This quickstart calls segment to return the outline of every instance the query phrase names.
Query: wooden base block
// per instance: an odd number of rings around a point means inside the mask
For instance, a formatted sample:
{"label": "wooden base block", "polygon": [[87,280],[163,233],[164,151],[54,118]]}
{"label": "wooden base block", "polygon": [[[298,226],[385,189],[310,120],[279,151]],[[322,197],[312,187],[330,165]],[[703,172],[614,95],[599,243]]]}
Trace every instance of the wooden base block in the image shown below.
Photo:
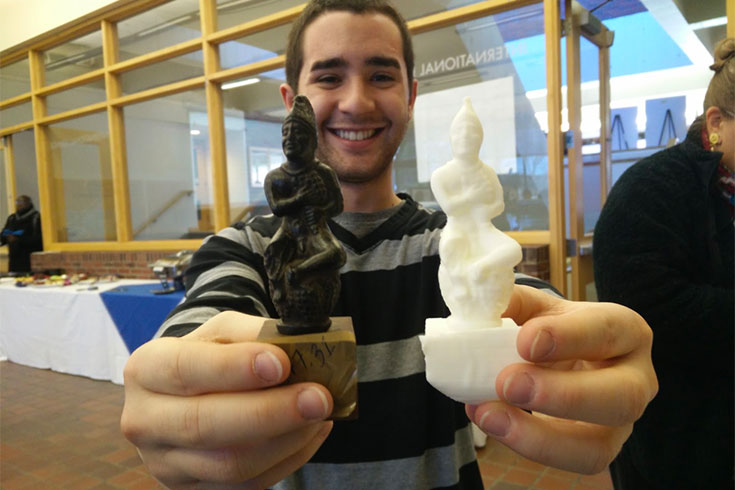
{"label": "wooden base block", "polygon": [[330,420],[348,420],[357,418],[357,380],[356,343],[351,317],[334,317],[330,328],[326,332],[296,335],[283,335],[277,331],[277,320],[267,320],[261,330],[257,340],[279,346],[288,354],[291,362],[291,374],[285,383],[290,384],[309,381],[321,384],[329,390],[334,400],[334,408]]}

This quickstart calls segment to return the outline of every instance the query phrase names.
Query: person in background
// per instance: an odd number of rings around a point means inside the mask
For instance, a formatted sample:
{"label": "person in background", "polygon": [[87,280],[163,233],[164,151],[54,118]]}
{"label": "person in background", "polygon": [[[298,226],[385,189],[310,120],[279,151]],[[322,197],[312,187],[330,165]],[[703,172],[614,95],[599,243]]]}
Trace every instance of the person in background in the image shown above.
{"label": "person in background", "polygon": [[122,431],[135,445],[152,474],[170,488],[380,489],[384,490],[483,489],[474,449],[470,419],[493,437],[530,459],[572,471],[594,473],[606,469],[658,387],[650,360],[651,331],[639,315],[619,305],[569,302],[532,287],[516,285],[507,314],[522,326],[517,349],[530,363],[511,365],[501,372],[495,389],[502,400],[467,407],[440,394],[426,382],[420,340],[426,318],[449,315],[438,286],[438,243],[447,216],[392,190],[393,157],[409,125],[417,92],[410,35],[403,18],[383,0],[317,0],[309,2],[293,25],[286,54],[286,79],[280,91],[287,110],[291,110],[296,95],[305,94],[313,106],[318,136],[317,158],[337,172],[345,210],[328,224],[345,249],[348,262],[340,269],[341,291],[332,315],[352,317],[357,339],[359,418],[351,421],[327,421],[334,402],[325,387],[314,383],[282,385],[291,370],[288,355],[276,346],[254,342],[266,316],[275,316],[263,264],[263,251],[278,228],[278,219],[267,215],[221,231],[202,244],[186,273],[187,298],[164,323],[165,336],[149,342],[133,353],[125,368],[125,403],[121,421]]}
{"label": "person in background", "polygon": [[31,269],[31,253],[43,249],[40,215],[33,205],[31,198],[26,195],[21,195],[15,200],[16,212],[9,216],[0,235],[0,245],[8,245],[9,253],[9,272],[18,274],[29,273]]}
{"label": "person in background", "polygon": [[728,38],[716,45],[714,73],[704,98],[704,113],[693,122],[684,142],[649,156],[629,168],[613,186],[594,231],[594,271],[599,300],[623,304],[642,315],[654,331],[653,360],[661,387],[657,397],[651,402],[611,468],[616,490],[733,489],[734,434],[733,425],[735,298],[733,287],[734,265],[733,193],[735,182],[735,38]]}

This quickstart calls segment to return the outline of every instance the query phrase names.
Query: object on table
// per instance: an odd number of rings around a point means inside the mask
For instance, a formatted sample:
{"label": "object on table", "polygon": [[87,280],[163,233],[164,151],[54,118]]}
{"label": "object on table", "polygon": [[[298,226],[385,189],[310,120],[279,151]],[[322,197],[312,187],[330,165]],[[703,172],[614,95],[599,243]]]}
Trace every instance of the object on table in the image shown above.
{"label": "object on table", "polygon": [[184,273],[189,266],[191,262],[193,251],[189,250],[182,250],[173,255],[162,258],[149,265],[161,283],[162,289],[158,290],[151,290],[156,294],[165,294],[184,289],[183,279]]}

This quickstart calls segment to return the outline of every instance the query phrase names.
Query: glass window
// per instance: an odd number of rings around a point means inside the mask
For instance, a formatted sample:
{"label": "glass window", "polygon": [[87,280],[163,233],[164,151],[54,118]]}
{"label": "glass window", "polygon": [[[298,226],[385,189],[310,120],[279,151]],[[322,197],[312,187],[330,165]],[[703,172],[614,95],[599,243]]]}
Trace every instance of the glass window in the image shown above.
{"label": "glass window", "polygon": [[200,37],[201,32],[198,0],[174,0],[130,18],[120,21],[118,25],[119,44],[120,48],[119,59],[123,61],[129,59]]}
{"label": "glass window", "polygon": [[97,81],[67,90],[60,92],[48,95],[46,99],[47,103],[47,110],[49,115],[57,114],[66,111],[92,104],[105,101],[106,98],[104,78]]}
{"label": "glass window", "polygon": [[406,20],[410,20],[453,9],[476,3],[480,0],[436,0],[429,2],[418,2],[414,0],[394,0],[393,3]]}
{"label": "glass window", "polygon": [[90,72],[103,67],[103,62],[101,32],[98,30],[91,33],[60,45],[54,47],[44,52],[45,85],[49,85]]}
{"label": "glass window", "polygon": [[286,40],[292,24],[285,24],[285,25],[254,34],[232,41],[224,43],[220,45],[220,62],[223,69],[249,64],[258,61],[274,57],[285,52]]}
{"label": "glass window", "polygon": [[130,71],[121,74],[122,90],[125,95],[183,80],[203,75],[203,68],[202,51],[197,51],[148,66]]}
{"label": "glass window", "polygon": [[0,110],[0,129],[7,128],[22,123],[27,122],[32,120],[32,107],[31,102],[28,102],[16,105]]}
{"label": "glass window", "polygon": [[431,172],[452,158],[448,135],[451,122],[465,96],[470,96],[474,108],[483,123],[484,137],[480,155],[481,160],[495,169],[504,188],[505,212],[493,221],[501,230],[548,230],[548,164],[546,138],[545,85],[545,54],[542,5],[535,5],[414,36],[414,46],[416,54],[415,73],[419,86],[412,127],[408,131],[395,159],[395,183],[397,190],[407,192],[428,206],[437,206],[428,184]]}
{"label": "glass window", "polygon": [[281,128],[286,112],[280,97],[279,86],[283,81],[282,75],[274,77],[264,73],[250,79],[258,82],[223,90],[223,99],[225,110],[225,119],[228,177],[231,221],[240,221],[251,215],[266,214],[271,213],[264,194],[263,183],[265,174],[285,161],[281,146]]}
{"label": "glass window", "polygon": [[4,223],[6,218],[10,214],[10,210],[8,206],[8,182],[6,177],[7,173],[6,166],[6,151],[1,142],[0,143],[0,224]]}
{"label": "glass window", "polygon": [[28,58],[24,58],[23,60],[7,65],[0,67],[0,100],[4,100],[26,93],[30,92],[30,75]]}
{"label": "glass window", "polygon": [[[220,30],[228,28],[288,9],[304,3],[304,0],[217,0],[217,25]],[[281,41],[285,43],[285,39]]]}
{"label": "glass window", "polygon": [[592,43],[581,36],[580,41],[581,100],[581,123],[583,164],[583,183],[584,229],[585,233],[592,232],[601,211],[601,188],[599,159],[600,149],[600,117],[599,94],[599,49]]}
{"label": "glass window", "polygon": [[52,190],[54,200],[53,205],[57,230],[57,242],[102,241],[111,241],[116,239],[116,227],[113,196],[111,164],[109,145],[109,135],[106,112],[101,112],[49,126],[50,154],[50,173],[54,186]]}
{"label": "glass window", "polygon": [[29,195],[38,209],[39,204],[39,199],[37,169],[34,134],[34,130],[27,130],[12,135],[14,164],[16,183],[16,189],[17,195]]}
{"label": "glass window", "polygon": [[188,238],[197,237],[214,231],[213,202],[210,157],[207,134],[197,128],[206,127],[206,106],[204,90],[197,90],[126,106],[124,110],[132,224],[134,240],[155,240]]}

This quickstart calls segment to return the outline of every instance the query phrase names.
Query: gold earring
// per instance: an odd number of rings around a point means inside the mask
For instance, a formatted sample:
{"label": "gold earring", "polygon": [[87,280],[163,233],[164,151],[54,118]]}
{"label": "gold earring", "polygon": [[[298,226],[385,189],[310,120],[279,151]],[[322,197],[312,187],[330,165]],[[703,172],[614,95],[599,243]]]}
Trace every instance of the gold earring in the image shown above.
{"label": "gold earring", "polygon": [[721,140],[719,134],[715,132],[713,132],[709,134],[709,141],[712,147],[715,147],[720,145],[721,144]]}

